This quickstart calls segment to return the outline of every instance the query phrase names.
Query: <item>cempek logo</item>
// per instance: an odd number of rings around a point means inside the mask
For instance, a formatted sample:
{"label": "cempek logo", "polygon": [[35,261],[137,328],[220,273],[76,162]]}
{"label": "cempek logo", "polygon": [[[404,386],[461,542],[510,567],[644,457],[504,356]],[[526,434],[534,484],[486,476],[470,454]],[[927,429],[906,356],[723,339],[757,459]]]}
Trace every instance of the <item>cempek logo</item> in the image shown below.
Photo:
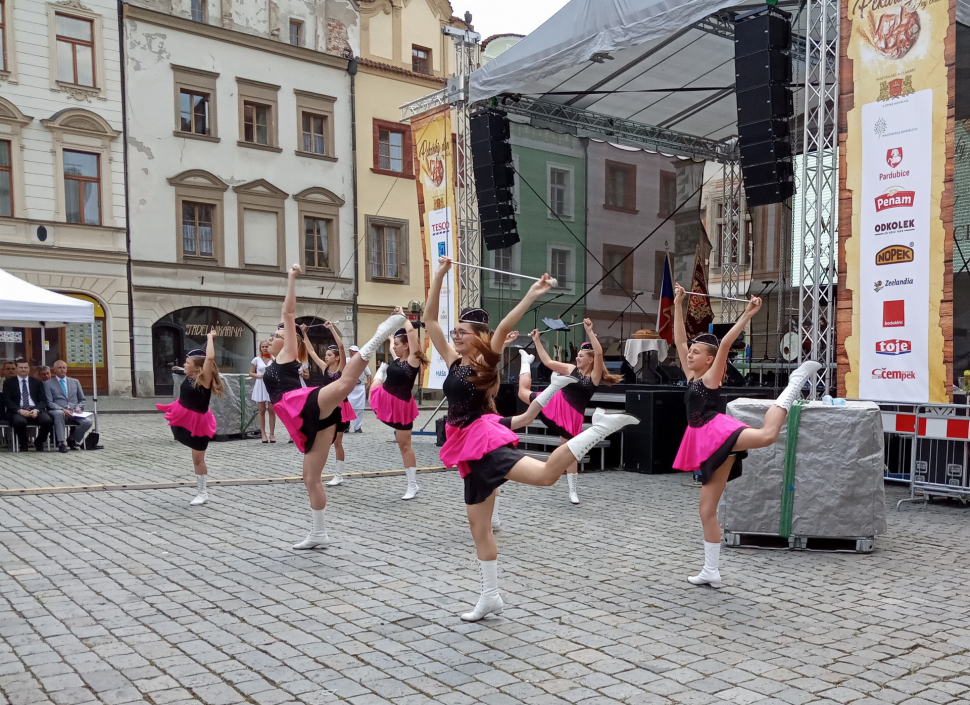
{"label": "cempek logo", "polygon": [[911,341],[895,339],[876,342],[875,347],[875,353],[882,355],[900,355],[912,352],[912,345]]}
{"label": "cempek logo", "polygon": [[912,247],[901,245],[893,245],[884,248],[877,253],[875,257],[875,264],[878,266],[912,262],[914,259],[914,251]]}
{"label": "cempek logo", "polygon": [[891,168],[896,168],[903,160],[903,149],[898,147],[896,148],[891,148],[887,150],[886,161]]}
{"label": "cempek logo", "polygon": [[883,327],[901,327],[905,326],[905,300],[883,301]]}
{"label": "cempek logo", "polygon": [[889,370],[885,368],[872,369],[872,379],[889,380],[903,381],[904,380],[915,380],[916,376],[914,371],[902,370]]}
{"label": "cempek logo", "polygon": [[897,187],[892,187],[883,194],[875,198],[875,203],[876,211],[879,212],[890,208],[907,207],[912,207],[915,199],[915,192],[900,189]]}

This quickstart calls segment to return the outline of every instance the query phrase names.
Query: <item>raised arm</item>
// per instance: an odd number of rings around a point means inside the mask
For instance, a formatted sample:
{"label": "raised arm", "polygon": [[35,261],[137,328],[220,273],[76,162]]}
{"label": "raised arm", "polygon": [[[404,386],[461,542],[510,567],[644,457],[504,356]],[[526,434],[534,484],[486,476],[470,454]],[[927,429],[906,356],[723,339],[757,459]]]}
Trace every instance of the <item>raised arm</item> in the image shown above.
{"label": "raised arm", "polygon": [[199,383],[206,388],[211,388],[215,366],[215,353],[214,340],[216,333],[214,328],[207,334],[206,351],[206,355],[202,372],[199,378]]}
{"label": "raised arm", "polygon": [[553,360],[542,344],[540,335],[538,329],[533,329],[530,335],[540,360],[545,366],[554,372],[566,375],[571,374],[573,369],[574,365]]}
{"label": "raised arm", "polygon": [[509,332],[514,329],[521,318],[539,296],[546,294],[552,287],[548,273],[542,275],[541,279],[533,284],[524,297],[502,320],[495,329],[491,344],[492,350],[498,354],[502,351],[505,339]]}
{"label": "raised arm", "polygon": [[327,367],[325,362],[319,357],[313,345],[310,343],[307,332],[308,328],[306,324],[301,324],[299,327],[303,335],[304,345],[309,357],[318,367],[322,371],[326,370]]}
{"label": "raised arm", "polygon": [[678,282],[674,287],[674,326],[673,337],[675,346],[677,350],[682,370],[687,374],[687,356],[689,349],[682,306],[685,298],[685,290]]}
{"label": "raised arm", "polygon": [[[403,327],[407,334],[409,349],[409,356],[407,361],[410,366],[415,368],[420,367],[420,359],[416,356],[420,351],[420,342],[418,332],[414,327],[409,319],[406,319]],[[399,308],[395,311],[400,311],[403,315],[403,310]]]}
{"label": "raised arm", "polygon": [[605,365],[602,345],[598,339],[598,337],[593,329],[592,321],[588,318],[584,318],[583,322],[585,330],[590,341],[594,354],[594,365],[592,371],[591,378],[594,384],[598,386],[602,380],[603,375],[605,371]]}
{"label": "raised arm", "polygon": [[743,331],[747,324],[760,309],[762,302],[760,298],[752,296],[740,318],[721,340],[713,365],[704,376],[704,384],[711,388],[719,387],[723,379],[726,369],[728,356],[733,343]]}
{"label": "raised arm", "polygon": [[341,372],[344,370],[346,363],[346,353],[344,344],[336,328],[331,321],[326,321],[324,325],[332,334],[338,349],[338,356],[339,360],[338,365],[338,371]]}
{"label": "raised arm", "polygon": [[444,257],[439,260],[439,265],[435,273],[429,288],[428,297],[425,307],[425,327],[433,345],[449,367],[460,357],[449,342],[446,334],[438,322],[440,293],[443,281],[452,264],[451,258]]}
{"label": "raised arm", "polygon": [[295,320],[296,308],[295,280],[301,272],[300,264],[293,264],[288,273],[286,292],[282,308],[282,321],[284,328],[284,343],[283,348],[278,357],[277,363],[283,364],[298,359],[298,338]]}

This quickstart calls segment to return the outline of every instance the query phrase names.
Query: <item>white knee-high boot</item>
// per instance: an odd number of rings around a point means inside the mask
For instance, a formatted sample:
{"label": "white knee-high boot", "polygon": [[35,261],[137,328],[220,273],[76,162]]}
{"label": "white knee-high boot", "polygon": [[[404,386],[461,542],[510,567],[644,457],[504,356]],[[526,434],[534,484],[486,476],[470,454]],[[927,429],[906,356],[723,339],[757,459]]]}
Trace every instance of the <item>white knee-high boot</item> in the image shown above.
{"label": "white knee-high boot", "polygon": [[405,470],[407,481],[407,488],[405,493],[402,497],[403,500],[409,500],[416,496],[420,488],[417,482],[416,475],[416,467],[410,467]]}
{"label": "white knee-high boot", "polygon": [[714,588],[718,588],[722,587],[721,578],[719,572],[719,564],[720,542],[715,543],[704,541],[705,562],[702,571],[696,576],[688,577],[688,581],[692,584],[697,585],[702,585],[707,584]]}
{"label": "white knee-high boot", "polygon": [[534,355],[529,354],[524,348],[519,350],[521,362],[520,369],[520,376],[528,373],[531,377],[531,365],[534,360]]}
{"label": "white knee-high boot", "polygon": [[563,375],[553,372],[549,386],[537,395],[535,401],[543,408],[549,403],[556,392],[569,385],[579,381],[578,379],[569,375]]}
{"label": "white knee-high boot", "polygon": [[329,538],[326,531],[325,518],[325,509],[315,510],[311,509],[312,517],[312,527],[310,532],[303,541],[294,545],[293,548],[301,550],[305,549],[322,548],[327,548],[329,544]]}
{"label": "white knee-high boot", "polygon": [[640,422],[637,417],[625,414],[608,414],[602,409],[596,409],[592,417],[592,426],[566,442],[567,446],[573,454],[577,461],[581,461],[592,448],[597,443],[613,433],[629,425],[635,425]]}
{"label": "white knee-high boot", "polygon": [[373,383],[379,383],[383,384],[388,366],[386,363],[381,363],[375,374],[373,378]]}
{"label": "white knee-high boot", "polygon": [[336,460],[334,462],[334,477],[325,484],[328,486],[340,486],[343,482],[344,461]]}
{"label": "white knee-high boot", "polygon": [[390,337],[393,332],[402,326],[407,319],[404,315],[396,314],[391,316],[379,325],[373,337],[362,346],[360,347],[359,354],[365,360],[369,360],[380,346]]}
{"label": "white knee-high boot", "polygon": [[802,388],[809,377],[816,372],[821,369],[822,365],[816,361],[808,360],[804,362],[790,375],[787,387],[773,404],[789,411],[794,402],[800,398]]}
{"label": "white knee-high boot", "polygon": [[490,561],[480,561],[482,588],[480,599],[473,611],[461,615],[462,620],[470,622],[478,621],[491,614],[498,615],[504,610],[504,604],[498,591],[497,580],[497,560]]}
{"label": "white knee-high boot", "polygon": [[569,498],[571,503],[576,504],[580,503],[577,492],[578,477],[578,473],[568,473],[566,474],[569,491]]}
{"label": "white knee-high boot", "polygon": [[197,495],[190,503],[190,505],[197,506],[203,504],[208,501],[207,486],[207,475],[203,474],[201,475],[196,475],[197,481]]}

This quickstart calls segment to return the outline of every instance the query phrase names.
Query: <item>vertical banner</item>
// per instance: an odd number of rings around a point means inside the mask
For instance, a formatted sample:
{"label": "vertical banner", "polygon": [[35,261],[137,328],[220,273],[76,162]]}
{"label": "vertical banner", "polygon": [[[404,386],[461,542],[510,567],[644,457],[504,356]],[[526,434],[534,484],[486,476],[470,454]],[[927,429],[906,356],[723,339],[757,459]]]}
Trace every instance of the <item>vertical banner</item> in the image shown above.
{"label": "vertical banner", "polygon": [[944,285],[944,230],[941,208],[944,185],[948,90],[944,45],[949,23],[949,0],[847,0],[850,34],[847,52],[852,62],[853,108],[848,114],[848,133],[845,150],[846,188],[852,192],[851,236],[845,242],[847,287],[852,290],[852,328],[844,343],[849,365],[845,380],[847,396],[886,401],[947,402],[940,309]]}
{"label": "vertical banner", "polygon": [[[455,195],[452,153],[450,107],[446,106],[412,118],[411,123],[418,191],[419,214],[422,225],[423,246],[430,278],[438,265],[438,258],[444,256],[457,259],[457,236],[454,218],[455,210]],[[444,280],[440,296],[438,321],[450,342],[450,332],[456,324],[458,313],[458,295],[456,273],[454,266]],[[430,364],[421,383],[425,388],[440,389],[448,373],[447,364],[425,337]],[[426,293],[430,285],[429,277],[426,281]]]}

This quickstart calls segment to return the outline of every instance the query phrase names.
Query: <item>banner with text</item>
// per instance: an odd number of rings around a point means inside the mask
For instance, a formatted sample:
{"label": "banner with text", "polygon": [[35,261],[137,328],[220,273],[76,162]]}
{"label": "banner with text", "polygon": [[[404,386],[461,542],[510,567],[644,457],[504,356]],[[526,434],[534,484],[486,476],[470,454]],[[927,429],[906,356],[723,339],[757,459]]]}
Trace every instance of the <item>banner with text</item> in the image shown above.
{"label": "banner with text", "polygon": [[947,70],[942,57],[949,18],[949,0],[879,0],[848,0],[848,12],[852,30],[847,53],[853,61],[854,108],[850,111],[846,147],[846,187],[852,191],[852,230],[845,244],[848,288],[853,291],[852,334],[844,341],[850,368],[845,379],[847,396],[869,399],[920,402],[947,401],[940,309],[944,278],[942,200],[944,178],[947,113]]}
{"label": "banner with text", "polygon": [[[429,275],[433,274],[438,265],[438,258],[444,256],[456,259],[457,241],[454,218],[455,208],[455,195],[452,171],[452,152],[450,106],[411,118],[411,125],[418,192],[418,199],[426,261]],[[455,269],[451,268],[444,281],[440,296],[438,321],[450,341],[450,331],[454,328],[458,314],[458,295]],[[425,336],[425,342],[430,364],[425,371],[422,387],[440,389],[448,373],[446,362]],[[426,277],[426,293],[431,281]]]}

